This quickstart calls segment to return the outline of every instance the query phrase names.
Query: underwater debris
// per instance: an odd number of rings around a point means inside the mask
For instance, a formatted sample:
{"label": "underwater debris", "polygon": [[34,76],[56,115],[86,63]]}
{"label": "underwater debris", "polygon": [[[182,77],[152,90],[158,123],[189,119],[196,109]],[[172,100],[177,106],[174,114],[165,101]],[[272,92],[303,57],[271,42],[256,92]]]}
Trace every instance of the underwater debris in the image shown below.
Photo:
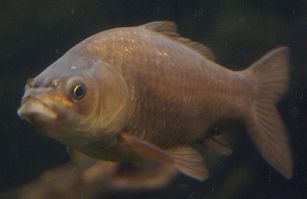
{"label": "underwater debris", "polygon": [[7,193],[0,195],[0,198],[13,199],[31,199],[35,198],[44,199],[75,199],[79,198],[86,199],[91,199],[98,195],[122,191],[122,192],[129,191],[145,190],[157,188],[167,184],[176,176],[177,172],[163,167],[162,165],[157,165],[150,172],[136,168],[132,165],[124,165],[113,162],[103,161],[92,161],[87,163],[79,164],[72,162],[57,168],[49,170],[44,173],[36,180],[16,190],[12,190]]}

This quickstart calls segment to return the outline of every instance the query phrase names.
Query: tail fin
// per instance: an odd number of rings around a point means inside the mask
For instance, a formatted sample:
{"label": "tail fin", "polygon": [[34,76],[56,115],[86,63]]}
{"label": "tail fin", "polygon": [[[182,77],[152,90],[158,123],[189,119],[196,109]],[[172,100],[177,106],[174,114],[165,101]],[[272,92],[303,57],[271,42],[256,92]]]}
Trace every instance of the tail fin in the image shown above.
{"label": "tail fin", "polygon": [[249,68],[242,72],[253,80],[254,92],[253,101],[250,112],[247,126],[249,133],[256,145],[258,149],[269,163],[283,175],[288,178],[291,178],[293,166],[292,158],[285,127],[282,122],[281,118],[275,105],[277,102],[287,90],[289,78],[289,66],[288,59],[289,55],[288,48],[284,47],[280,47],[270,52],[263,57]]}

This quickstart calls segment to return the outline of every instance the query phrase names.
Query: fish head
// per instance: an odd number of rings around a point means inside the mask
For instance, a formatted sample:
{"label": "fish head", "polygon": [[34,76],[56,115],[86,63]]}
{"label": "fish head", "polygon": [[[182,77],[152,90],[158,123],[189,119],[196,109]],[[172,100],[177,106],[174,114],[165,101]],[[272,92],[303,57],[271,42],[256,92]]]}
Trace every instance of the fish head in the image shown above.
{"label": "fish head", "polygon": [[41,132],[50,137],[54,138],[67,145],[78,147],[83,146],[92,142],[107,134],[116,134],[125,124],[127,117],[128,90],[124,80],[116,68],[104,62],[97,57],[85,53],[75,52],[68,52],[62,57],[33,79],[29,79],[25,87],[25,92],[21,102],[21,106],[18,111],[18,115],[32,124]]}

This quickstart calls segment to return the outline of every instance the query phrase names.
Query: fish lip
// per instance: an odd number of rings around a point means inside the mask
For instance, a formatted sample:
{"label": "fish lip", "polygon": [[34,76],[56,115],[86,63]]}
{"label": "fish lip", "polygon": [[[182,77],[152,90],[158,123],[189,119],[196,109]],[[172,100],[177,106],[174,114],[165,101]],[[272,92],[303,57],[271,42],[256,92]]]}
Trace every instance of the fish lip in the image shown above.
{"label": "fish lip", "polygon": [[26,120],[30,122],[32,122],[33,118],[35,120],[44,121],[48,121],[57,119],[57,115],[58,116],[56,112],[42,100],[35,97],[30,97],[22,101],[21,106],[18,110],[17,113],[21,118]]}

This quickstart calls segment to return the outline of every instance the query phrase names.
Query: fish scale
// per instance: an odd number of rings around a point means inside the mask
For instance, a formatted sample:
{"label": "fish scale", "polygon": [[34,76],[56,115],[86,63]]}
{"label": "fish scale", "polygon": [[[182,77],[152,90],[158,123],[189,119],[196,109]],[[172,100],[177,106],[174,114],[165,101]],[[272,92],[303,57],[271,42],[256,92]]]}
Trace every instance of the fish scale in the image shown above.
{"label": "fish scale", "polygon": [[[172,46],[173,42],[164,43],[164,47],[159,43],[163,43],[163,41],[149,47],[148,43],[141,43],[154,52],[146,52],[148,56],[154,55],[155,59],[160,59],[160,65],[147,66],[148,75],[142,74],[146,77],[145,81],[140,77],[138,84],[144,85],[145,88],[141,89],[140,93],[143,93],[137,99],[146,101],[144,102],[140,102],[145,114],[139,117],[139,123],[142,123],[145,128],[148,129],[151,125],[153,119],[146,120],[146,113],[154,111],[146,103],[152,100],[151,104],[158,104],[171,103],[177,105],[170,106],[175,108],[178,107],[178,110],[173,112],[168,112],[168,118],[186,118],[173,124],[177,126],[183,123],[192,123],[195,119],[191,117],[185,117],[185,115],[192,114],[191,111],[199,112],[197,110],[201,108],[201,106],[196,106],[194,102],[198,102],[198,104],[205,103],[203,99],[206,94],[206,90],[210,90],[211,96],[214,91],[212,88],[207,88],[210,84],[206,82],[206,78],[209,81],[213,79],[210,74],[209,77],[205,76],[209,72],[201,73],[204,64],[200,61],[194,61],[196,59],[189,59],[184,62],[188,62],[183,65],[180,59],[176,61],[177,70],[174,70],[171,64],[172,60],[168,59],[168,57],[159,57],[160,47],[166,48],[169,52],[173,48],[177,48],[177,46]],[[147,130],[149,134],[153,134],[158,137],[164,137],[160,139],[167,142],[169,136],[170,138],[180,136],[176,128],[174,132],[170,132],[170,129],[155,129],[157,132],[151,132]],[[153,102],[152,97],[146,95],[146,90],[154,88],[156,90],[150,92],[157,92],[159,97],[168,96],[174,94],[173,98],[168,100]],[[182,72],[175,76],[172,75],[181,70],[182,64],[185,69],[190,66],[197,70],[191,74]],[[157,113],[151,115],[158,120],[164,121],[165,119],[161,117],[162,113],[160,113],[159,106],[155,105]],[[184,50],[192,51],[184,48],[177,51],[169,57],[176,58],[182,56]],[[121,70],[130,70],[132,65],[138,65],[138,63],[133,63],[133,59],[131,63],[124,62],[126,67]],[[189,128],[189,132],[183,132],[183,136],[185,134],[192,135],[196,133],[203,133],[193,129],[192,132]],[[179,113],[184,105],[190,112]],[[231,92],[231,90],[223,87],[220,92],[226,95],[225,91]],[[191,98],[191,103],[184,103],[184,98]],[[216,107],[223,105],[216,100],[210,98],[212,101],[217,103]],[[142,131],[143,126],[138,129],[133,129],[130,131],[135,132]],[[122,74],[132,75],[133,71],[127,71]],[[151,80],[154,75],[155,75],[161,78],[157,80]],[[194,52],[190,52],[193,56],[193,53],[201,59],[204,59]],[[215,112],[222,114],[222,110],[217,109]],[[139,52],[135,51],[135,56],[138,57]],[[149,86],[147,82],[149,82],[154,86]],[[161,91],[161,87],[165,88],[165,91]],[[168,84],[170,88],[163,87]],[[162,74],[168,74],[167,78]],[[136,35],[140,37],[145,37],[146,36]],[[138,62],[142,62],[139,57]],[[195,108],[191,107],[191,104],[195,106]],[[208,107],[208,105],[206,104],[202,106]],[[205,127],[200,131],[205,131]],[[160,145],[160,143],[153,142],[156,144]],[[197,93],[192,91],[194,90],[199,92]],[[176,135],[172,137],[172,133]],[[150,32],[148,34],[152,36]],[[144,49],[141,46],[140,49]],[[194,63],[198,62],[198,65]],[[244,85],[244,82],[240,83]],[[155,85],[156,82],[159,85]],[[225,99],[221,99],[222,102]],[[225,106],[223,106],[225,112]],[[200,123],[204,123],[202,120]],[[153,141],[152,139],[147,141]]]}

